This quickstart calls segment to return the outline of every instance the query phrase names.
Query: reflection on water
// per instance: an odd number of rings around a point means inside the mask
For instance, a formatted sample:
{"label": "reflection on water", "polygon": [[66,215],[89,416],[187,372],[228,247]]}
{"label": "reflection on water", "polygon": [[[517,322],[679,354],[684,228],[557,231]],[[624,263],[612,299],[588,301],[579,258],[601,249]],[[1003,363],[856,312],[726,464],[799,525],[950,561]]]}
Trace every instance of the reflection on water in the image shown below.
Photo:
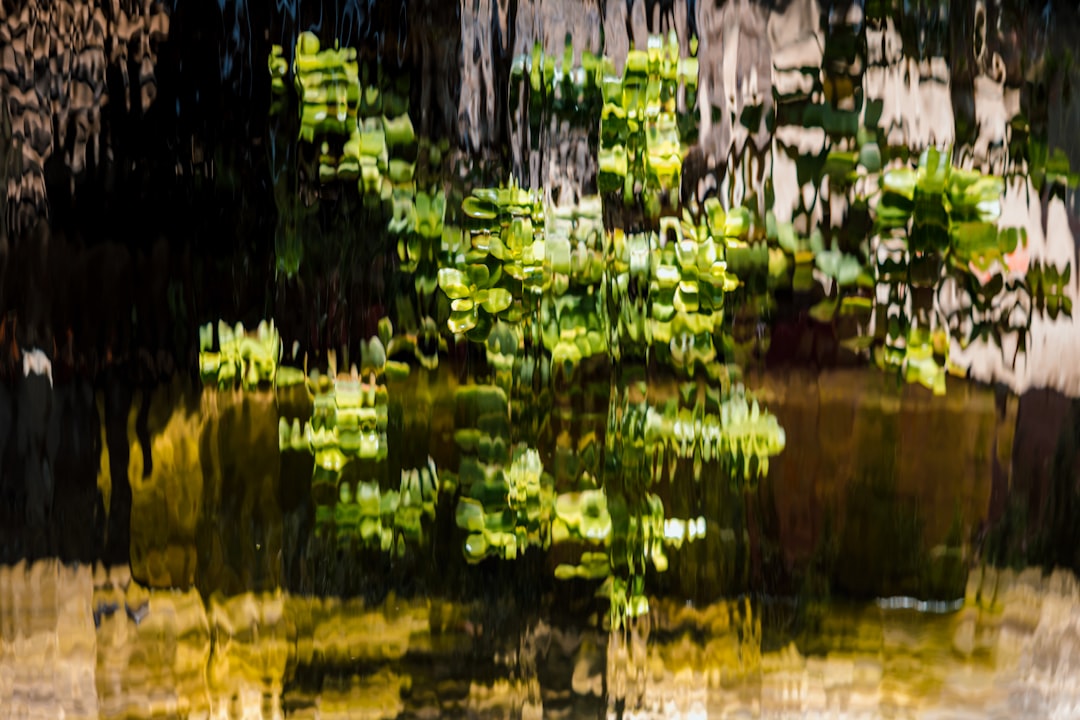
{"label": "reflection on water", "polygon": [[768,627],[774,599],[736,599],[693,607],[674,600],[655,603],[647,622],[624,634],[607,635],[556,614],[531,617],[516,633],[490,636],[496,610],[473,603],[389,598],[379,603],[306,597],[279,592],[211,596],[206,602],[194,591],[148,590],[121,568],[105,571],[42,561],[5,568],[0,575],[4,711],[13,717],[142,717],[177,715],[192,717],[342,717],[392,718],[411,714],[582,717],[626,710],[633,717],[778,716],[827,717],[1072,717],[1080,704],[1076,679],[1076,635],[1080,630],[1080,586],[1070,572],[974,570],[955,611],[915,610],[901,602],[808,604],[800,629],[779,633]]}
{"label": "reflection on water", "polygon": [[1080,375],[1076,370],[1080,155],[1074,8],[1007,2],[911,3],[560,3],[108,4],[81,9],[19,0],[0,5],[1,178],[0,268],[0,707],[12,716],[632,716],[1069,717],[1080,711],[1077,662]]}
{"label": "reflection on water", "polygon": [[[496,386],[458,385],[446,371],[420,371],[384,385],[386,425],[372,420],[371,435],[338,433],[352,413],[376,406],[360,380],[318,381],[313,404],[300,384],[253,392],[161,390],[149,400],[150,451],[145,456],[132,409],[127,470],[132,494],[130,568],[63,564],[49,560],[6,566],[2,572],[6,707],[87,715],[341,713],[393,717],[410,712],[589,715],[626,709],[647,715],[905,714],[966,709],[977,716],[1068,715],[1076,694],[1069,637],[1079,606],[1074,575],[995,570],[979,556],[1010,563],[1025,552],[1069,565],[1070,500],[1025,429],[1026,415],[1076,412],[1047,397],[1003,398],[974,384],[952,383],[944,397],[907,383],[901,392],[875,368],[767,374],[753,386],[791,437],[803,438],[804,450],[777,454],[755,493],[718,481],[707,462],[700,482],[675,438],[660,444],[658,499],[657,545],[637,545],[650,558],[648,572],[636,576],[611,548],[631,549],[638,516],[620,531],[613,489],[584,489],[604,450],[568,437],[606,432],[607,413],[552,413],[553,459],[529,449],[496,456],[468,434],[488,425],[487,403],[505,418],[506,394]],[[1026,525],[1024,488],[1058,497],[1046,515]],[[614,616],[615,581],[646,580]],[[1004,467],[1016,481],[1010,498],[994,480]],[[420,447],[399,451],[401,429],[418,438]],[[990,527],[992,539],[972,543],[970,528]]]}

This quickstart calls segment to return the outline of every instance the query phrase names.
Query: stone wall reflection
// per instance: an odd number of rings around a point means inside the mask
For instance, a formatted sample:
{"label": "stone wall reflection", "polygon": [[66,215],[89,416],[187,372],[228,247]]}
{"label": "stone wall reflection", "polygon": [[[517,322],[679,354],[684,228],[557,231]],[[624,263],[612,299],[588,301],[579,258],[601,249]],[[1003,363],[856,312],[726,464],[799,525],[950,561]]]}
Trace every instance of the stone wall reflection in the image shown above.
{"label": "stone wall reflection", "polygon": [[101,168],[109,159],[109,134],[103,131],[103,107],[110,101],[144,114],[157,95],[155,68],[157,47],[168,35],[169,17],[163,4],[140,0],[109,3],[43,3],[25,0],[0,6],[0,88],[5,98],[3,113],[9,125],[3,135],[13,143],[16,153],[0,171],[4,180],[8,215],[3,224],[15,235],[34,226],[39,217],[47,217],[49,205],[46,187],[46,168],[55,154],[75,183],[90,168]]}

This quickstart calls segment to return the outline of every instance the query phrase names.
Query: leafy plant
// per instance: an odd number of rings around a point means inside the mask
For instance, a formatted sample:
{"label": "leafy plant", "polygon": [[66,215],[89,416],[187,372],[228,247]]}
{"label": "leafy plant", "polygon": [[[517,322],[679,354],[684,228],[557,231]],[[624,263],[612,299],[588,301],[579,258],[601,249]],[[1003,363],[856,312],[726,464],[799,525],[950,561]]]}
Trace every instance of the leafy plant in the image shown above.
{"label": "leafy plant", "polygon": [[646,411],[644,440],[646,452],[654,454],[672,453],[673,458],[691,458],[698,462],[720,461],[731,466],[733,480],[753,484],[768,473],[769,458],[782,452],[786,443],[786,437],[775,416],[761,409],[757,401],[747,395],[743,387],[736,384],[729,393],[710,402],[696,404],[693,408],[679,407],[677,401],[671,401],[661,410],[650,407]]}
{"label": "leafy plant", "polygon": [[220,320],[217,327],[218,352],[211,352],[214,345],[214,326],[210,323],[200,328],[200,344],[199,361],[200,373],[204,383],[213,382],[222,390],[239,386],[246,390],[253,390],[261,386],[273,384],[281,352],[280,337],[272,321],[260,323],[254,334],[245,331],[243,325],[239,323],[232,327]]}
{"label": "leafy plant", "polygon": [[439,270],[438,277],[439,286],[451,301],[451,311],[448,323],[449,330],[457,334],[465,333],[477,327],[481,310],[493,317],[505,311],[511,306],[513,298],[510,292],[504,288],[496,287],[501,274],[501,269],[491,272],[487,265],[478,263],[466,266],[464,271],[453,268],[443,268]]}

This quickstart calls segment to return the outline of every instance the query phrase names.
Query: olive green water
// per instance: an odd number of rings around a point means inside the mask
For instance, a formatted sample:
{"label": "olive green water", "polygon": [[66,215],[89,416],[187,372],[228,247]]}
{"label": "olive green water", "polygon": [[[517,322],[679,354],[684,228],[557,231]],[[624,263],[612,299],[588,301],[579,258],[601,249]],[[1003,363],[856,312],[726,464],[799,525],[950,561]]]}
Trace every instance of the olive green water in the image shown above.
{"label": "olive green water", "polygon": [[4,208],[0,236],[0,717],[1071,717],[1078,712],[1080,392],[1080,336],[1072,320],[1079,229],[1075,8],[1004,3],[635,3],[343,3],[315,5],[0,4]]}

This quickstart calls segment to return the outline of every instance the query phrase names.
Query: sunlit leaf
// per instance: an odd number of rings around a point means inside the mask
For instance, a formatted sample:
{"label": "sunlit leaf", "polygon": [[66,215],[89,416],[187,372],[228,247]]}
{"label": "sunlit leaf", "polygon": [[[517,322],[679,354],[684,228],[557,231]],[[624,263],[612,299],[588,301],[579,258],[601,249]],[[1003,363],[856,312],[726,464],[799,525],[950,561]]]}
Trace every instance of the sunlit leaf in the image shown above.
{"label": "sunlit leaf", "polygon": [[452,268],[443,268],[438,271],[438,282],[440,286],[450,299],[454,300],[469,297],[471,293],[465,277],[459,270]]}
{"label": "sunlit leaf", "polygon": [[470,196],[463,201],[462,208],[466,215],[475,219],[486,220],[495,219],[498,215],[497,207],[491,203],[475,196]]}
{"label": "sunlit leaf", "polygon": [[477,315],[474,309],[459,311],[452,311],[448,322],[448,326],[451,331],[456,334],[464,333],[474,328],[477,322]]}
{"label": "sunlit leaf", "polygon": [[740,206],[732,209],[727,215],[724,225],[724,236],[733,238],[745,236],[749,230],[750,222],[750,218],[748,209]]}
{"label": "sunlit leaf", "polygon": [[883,190],[887,193],[892,193],[909,201],[913,201],[918,177],[916,172],[908,168],[898,168],[887,171],[882,177],[881,183]]}
{"label": "sunlit leaf", "polygon": [[480,303],[487,312],[494,314],[501,312],[509,307],[513,300],[511,293],[503,288],[493,288],[487,291],[487,297]]}

